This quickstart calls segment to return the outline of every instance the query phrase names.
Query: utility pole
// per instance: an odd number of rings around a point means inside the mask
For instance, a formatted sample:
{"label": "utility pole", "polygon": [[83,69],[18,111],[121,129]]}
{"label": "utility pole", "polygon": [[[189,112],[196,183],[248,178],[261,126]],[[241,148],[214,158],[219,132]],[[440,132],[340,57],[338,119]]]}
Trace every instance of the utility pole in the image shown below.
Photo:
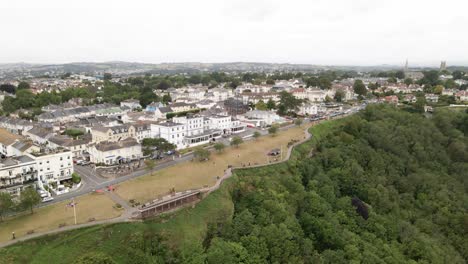
{"label": "utility pole", "polygon": [[76,205],[74,201],[74,200],[73,198],[73,203],[74,215],[74,219],[75,225],[77,225],[77,221],[76,210]]}
{"label": "utility pole", "polygon": [[76,226],[77,223],[76,208],[76,206],[77,202],[76,204],[73,197],[71,201],[68,205],[67,203],[67,207],[73,207],[74,213],[74,222]]}

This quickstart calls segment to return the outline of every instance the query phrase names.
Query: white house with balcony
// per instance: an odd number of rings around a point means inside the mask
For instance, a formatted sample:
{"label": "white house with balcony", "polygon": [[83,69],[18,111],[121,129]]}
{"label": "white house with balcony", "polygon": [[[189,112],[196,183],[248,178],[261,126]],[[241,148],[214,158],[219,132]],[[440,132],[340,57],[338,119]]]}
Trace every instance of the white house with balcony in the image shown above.
{"label": "white house with balcony", "polygon": [[33,152],[27,155],[33,159],[36,163],[38,174],[38,185],[41,189],[45,189],[45,186],[48,186],[49,190],[57,194],[68,192],[67,188],[62,185],[64,181],[70,180],[74,171],[72,158],[74,154],[70,151],[62,148],[58,148],[56,149],[43,149],[39,152]]}
{"label": "white house with balcony", "polygon": [[20,156],[14,157],[4,159],[0,161],[0,192],[5,192],[10,194],[15,197],[17,197],[20,195],[21,191],[30,186],[35,186],[37,181],[37,171],[36,164],[35,160],[28,156],[24,155]]}

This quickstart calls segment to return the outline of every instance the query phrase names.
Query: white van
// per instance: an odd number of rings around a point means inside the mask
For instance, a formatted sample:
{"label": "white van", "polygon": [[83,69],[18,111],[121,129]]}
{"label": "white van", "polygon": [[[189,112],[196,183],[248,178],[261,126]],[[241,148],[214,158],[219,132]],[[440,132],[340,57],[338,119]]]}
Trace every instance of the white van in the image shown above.
{"label": "white van", "polygon": [[52,197],[44,197],[43,199],[42,197],[42,202],[47,202],[52,201],[55,199]]}

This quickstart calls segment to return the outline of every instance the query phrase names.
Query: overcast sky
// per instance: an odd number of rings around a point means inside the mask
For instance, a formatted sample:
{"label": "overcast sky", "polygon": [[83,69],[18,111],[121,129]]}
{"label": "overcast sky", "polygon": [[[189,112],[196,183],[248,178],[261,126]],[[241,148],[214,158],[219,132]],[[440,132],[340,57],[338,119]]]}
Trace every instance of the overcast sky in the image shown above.
{"label": "overcast sky", "polygon": [[236,61],[306,63],[328,65],[352,65],[403,64],[408,57],[410,64],[437,64],[442,60],[447,60],[447,65],[460,64],[468,65],[468,0],[315,0],[163,0],[0,0],[0,63],[14,62],[59,63],[88,61],[97,62],[118,60],[123,61],[156,63],[165,62],[229,62]]}

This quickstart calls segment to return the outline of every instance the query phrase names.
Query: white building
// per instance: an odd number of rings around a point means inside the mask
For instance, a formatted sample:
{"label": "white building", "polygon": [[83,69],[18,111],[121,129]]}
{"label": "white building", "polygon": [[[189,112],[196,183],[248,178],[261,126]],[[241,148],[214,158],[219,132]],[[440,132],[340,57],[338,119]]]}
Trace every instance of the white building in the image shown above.
{"label": "white building", "polygon": [[139,101],[135,99],[127,99],[129,100],[125,100],[121,102],[120,103],[120,107],[127,107],[131,109],[132,110],[138,109],[142,109],[142,107]]}
{"label": "white building", "polygon": [[31,157],[23,155],[25,156],[21,156],[4,159],[0,161],[0,192],[5,192],[9,193],[13,196],[19,196],[20,192],[27,187],[31,186],[35,186],[37,179],[37,173],[36,162]]}
{"label": "white building", "polygon": [[97,144],[93,144],[88,147],[88,151],[90,155],[90,161],[97,164],[100,163],[108,165],[123,163],[133,160],[138,159],[142,157],[142,152],[141,145],[133,138],[129,138],[116,142],[105,141]]}
{"label": "white building", "polygon": [[233,91],[231,89],[219,88],[212,88],[214,89],[210,89],[205,96],[206,98],[215,102],[220,102],[228,99],[229,98],[233,97],[234,95]]}
{"label": "white building", "polygon": [[318,104],[308,103],[303,103],[299,108],[298,114],[303,116],[310,115],[316,115],[318,114],[318,110],[319,106]]}
{"label": "white building", "polygon": [[183,148],[184,146],[184,138],[186,131],[185,126],[184,124],[176,123],[175,123],[171,121],[167,121],[169,122],[165,122],[156,124],[151,124],[151,136],[154,138],[158,137],[166,139],[169,143],[176,145],[178,149]]}
{"label": "white building", "polygon": [[468,102],[468,91],[464,90],[462,91],[460,91],[455,94],[456,99],[462,102]]}
{"label": "white building", "polygon": [[206,129],[207,122],[203,116],[198,116],[188,115],[190,116],[178,117],[174,117],[173,121],[177,123],[184,124],[184,128],[185,132],[181,134],[184,137],[183,142],[183,147],[191,147],[208,143],[211,141],[214,141],[222,135],[222,131],[219,129],[212,126]]}
{"label": "white building", "polygon": [[425,98],[427,102],[437,103],[439,99],[439,96],[435,94],[427,94],[426,93]]}
{"label": "white building", "polygon": [[239,94],[247,92],[256,93],[266,93],[270,91],[272,87],[271,86],[259,85],[247,84],[243,84],[245,85],[238,86],[235,90],[236,93]]}
{"label": "white building", "polygon": [[45,189],[45,186],[48,186],[49,190],[57,194],[59,194],[67,191],[65,187],[62,185],[64,181],[70,180],[74,171],[73,167],[72,152],[65,149],[60,148],[56,149],[43,149],[39,152],[34,152],[30,154],[25,154],[33,159],[36,163],[38,174],[38,185],[41,189]]}
{"label": "white building", "polygon": [[249,126],[261,127],[270,126],[273,124],[277,123],[281,123],[285,122],[285,119],[276,114],[275,112],[271,111],[253,110],[246,113],[242,116],[239,117],[241,117],[241,121],[245,123]]}
{"label": "white building", "polygon": [[227,115],[218,115],[214,114],[205,117],[205,129],[217,130],[221,130],[223,135],[224,134],[234,134],[239,133],[245,131],[246,126],[239,121],[240,120],[235,119],[231,116]]}

